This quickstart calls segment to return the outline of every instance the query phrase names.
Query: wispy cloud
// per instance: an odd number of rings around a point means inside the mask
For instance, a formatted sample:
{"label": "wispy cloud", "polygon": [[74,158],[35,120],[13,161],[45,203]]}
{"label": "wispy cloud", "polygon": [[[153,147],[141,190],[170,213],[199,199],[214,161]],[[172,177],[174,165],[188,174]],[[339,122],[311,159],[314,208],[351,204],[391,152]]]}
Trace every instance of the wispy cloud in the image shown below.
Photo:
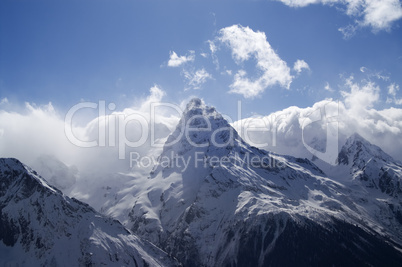
{"label": "wispy cloud", "polygon": [[390,80],[390,76],[388,74],[384,74],[384,71],[379,71],[370,69],[364,66],[363,66],[361,67],[360,68],[360,72],[365,73],[368,79],[372,79],[372,78],[385,81],[389,81]]}
{"label": "wispy cloud", "polygon": [[219,61],[217,55],[216,57],[216,53],[218,49],[218,48],[214,42],[210,40],[207,41],[207,42],[209,46],[209,48],[211,52],[211,56],[213,63],[215,66],[217,70],[218,70],[220,66],[219,65]]}
{"label": "wispy cloud", "polygon": [[190,54],[188,55],[182,56],[178,56],[176,52],[172,51],[170,53],[170,57],[168,62],[168,66],[171,67],[178,67],[188,62],[193,62],[195,59],[195,52],[193,51],[189,51]]}
{"label": "wispy cloud", "polygon": [[402,98],[397,98],[397,93],[400,89],[399,85],[394,83],[392,83],[392,84],[388,86],[388,93],[389,97],[387,97],[387,103],[393,103],[397,105],[402,105]]}
{"label": "wispy cloud", "polygon": [[[163,143],[165,139],[177,125],[181,112],[166,106],[152,106],[155,104],[162,103],[165,93],[159,85],[155,85],[149,90],[149,95],[142,99],[137,99],[135,105],[125,108],[117,107],[112,103],[106,106],[106,115],[100,115],[90,120],[80,120],[86,113],[88,108],[77,111],[73,118],[72,124],[68,124],[65,119],[65,115],[60,115],[56,108],[50,103],[46,105],[38,106],[27,103],[24,110],[7,111],[0,108],[0,157],[15,157],[29,165],[42,155],[51,155],[68,165],[76,165],[81,172],[102,172],[106,173],[124,171],[129,170],[129,152],[136,152],[142,155],[150,155],[159,154],[159,148],[152,146],[150,137],[141,145],[133,147],[126,145],[126,160],[119,160],[119,143],[122,135],[130,142],[136,142],[145,136],[149,137],[151,120],[155,135],[153,141]],[[65,132],[67,123],[76,138],[84,142],[97,141],[99,146],[84,148],[74,145],[68,138]],[[101,129],[105,130],[106,146],[99,145]],[[101,110],[100,103],[94,103],[97,110]],[[115,144],[110,141],[114,140]]]}
{"label": "wispy cloud", "polygon": [[326,82],[326,84],[324,88],[326,90],[330,92],[334,92],[334,90],[333,90],[328,82]]}
{"label": "wispy cloud", "polygon": [[212,79],[212,75],[209,73],[203,68],[193,72],[187,70],[183,70],[183,74],[187,82],[191,89],[200,89],[203,83],[204,84],[208,79]]}
{"label": "wispy cloud", "polygon": [[0,105],[7,104],[9,102],[7,98],[5,97],[6,98],[2,98],[0,101]]}

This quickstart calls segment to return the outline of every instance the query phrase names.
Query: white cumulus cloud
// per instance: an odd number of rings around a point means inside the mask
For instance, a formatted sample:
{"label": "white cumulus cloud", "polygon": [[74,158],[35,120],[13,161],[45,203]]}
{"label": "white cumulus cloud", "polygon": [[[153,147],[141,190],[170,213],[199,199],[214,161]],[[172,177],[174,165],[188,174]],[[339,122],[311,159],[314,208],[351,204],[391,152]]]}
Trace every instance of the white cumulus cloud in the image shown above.
{"label": "white cumulus cloud", "polygon": [[345,6],[337,10],[344,10],[345,13],[356,20],[356,25],[349,25],[339,29],[346,37],[351,37],[359,27],[370,27],[373,31],[390,30],[394,23],[402,18],[402,6],[400,0],[278,0],[287,5],[293,7],[304,7],[313,4],[319,4],[339,6]]}
{"label": "white cumulus cloud", "polygon": [[[320,101],[308,108],[291,107],[272,113],[267,116],[257,116],[236,121],[233,125],[245,140],[255,146],[282,154],[311,158],[313,156],[306,148],[303,138],[309,146],[324,153],[328,149],[326,145],[327,138],[326,134],[330,123],[336,122],[338,137],[338,149],[343,145],[347,137],[356,132],[371,142],[379,146],[397,160],[402,160],[402,141],[400,137],[402,133],[402,109],[393,107],[388,109],[376,109],[375,105],[379,100],[380,87],[374,82],[365,80],[358,82],[351,77],[345,81],[345,89],[342,93],[342,99],[335,101],[331,99]],[[387,87],[391,96],[399,89],[395,84]],[[308,127],[303,128],[306,124]]]}
{"label": "white cumulus cloud", "polygon": [[297,60],[294,64],[294,68],[293,66],[294,72],[295,70],[298,74],[301,73],[305,68],[305,70],[309,70],[310,68],[308,64],[303,60],[299,60],[301,59]]}
{"label": "white cumulus cloud", "polygon": [[374,104],[379,100],[380,94],[380,87],[373,82],[369,81],[365,82],[364,85],[359,84],[354,81],[354,77],[350,76],[346,81],[346,85],[351,91],[341,91],[341,94],[344,98],[345,105],[350,109],[359,112],[373,107]]}
{"label": "white cumulus cloud", "polygon": [[253,79],[248,78],[245,70],[239,70],[234,76],[234,82],[230,85],[231,89],[230,92],[240,94],[247,98],[252,98],[260,95],[266,88],[277,84],[285,88],[289,89],[291,83],[293,78],[290,73],[290,69],[287,65],[287,63],[280,58],[271,46],[267,40],[265,33],[257,31],[257,33],[248,27],[244,27],[240,25],[234,25],[220,30],[218,40],[229,47],[232,52],[232,56],[238,64],[251,58],[255,58],[257,62],[257,68],[263,73],[260,77]]}

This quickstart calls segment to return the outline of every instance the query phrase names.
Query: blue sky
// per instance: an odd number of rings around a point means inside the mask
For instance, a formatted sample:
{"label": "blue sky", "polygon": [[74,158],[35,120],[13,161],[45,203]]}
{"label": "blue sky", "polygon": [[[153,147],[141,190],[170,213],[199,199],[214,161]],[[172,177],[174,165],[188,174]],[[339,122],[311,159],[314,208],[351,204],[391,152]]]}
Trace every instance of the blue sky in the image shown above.
{"label": "blue sky", "polygon": [[[149,142],[139,147],[132,147],[125,141],[138,139],[149,134],[134,121],[122,129],[113,129],[95,109],[80,110],[71,122],[65,120],[70,108],[82,102],[115,103],[115,116],[138,114],[151,123],[151,102],[166,102],[182,105],[192,97],[202,97],[205,102],[231,118],[232,122],[238,121],[238,100],[242,103],[241,117],[266,131],[254,132],[255,146],[260,141],[270,140],[267,131],[277,130],[277,144],[262,148],[281,153],[306,157],[303,139],[303,123],[313,112],[336,106],[339,111],[339,133],[345,138],[356,132],[397,159],[402,161],[402,20],[402,4],[400,0],[286,0],[180,1],[176,0],[126,1],[87,0],[83,1],[16,1],[2,0],[0,4],[0,157],[17,157],[28,165],[44,154],[54,156],[67,164],[86,169],[126,170],[128,163],[118,159],[121,151],[157,155],[159,150]],[[180,115],[160,110],[155,117],[155,126],[161,143],[176,126]],[[119,145],[100,146],[102,123],[118,137]],[[69,126],[78,140],[99,141],[98,146],[88,149],[77,146],[66,133]],[[272,129],[266,121],[278,122],[277,118],[284,119]],[[237,131],[243,127],[241,121],[233,124]],[[320,132],[312,131],[311,140]],[[325,134],[316,139],[322,141],[326,138]],[[320,127],[326,127],[325,116]]]}
{"label": "blue sky", "polygon": [[[177,102],[192,96],[200,96],[224,113],[235,116],[238,99],[243,102],[243,115],[266,114],[291,106],[307,107],[324,98],[341,98],[339,91],[345,90],[345,80],[353,74],[356,81],[373,80],[381,87],[380,101],[375,104],[379,108],[397,106],[395,102],[386,101],[390,84],[402,85],[402,37],[401,20],[398,16],[382,28],[374,27],[375,18],[367,22],[364,5],[358,14],[347,14],[349,6],[338,4],[333,5],[313,4],[304,6],[303,1],[262,1],[0,1],[0,98],[16,103],[30,102],[39,105],[50,103],[62,113],[80,101],[93,101],[104,100],[115,103],[121,109],[148,95],[151,87],[156,85],[166,92],[165,101]],[[248,98],[241,94],[228,93],[236,72],[244,69],[251,80],[259,78],[261,70],[256,67],[257,59],[252,57],[240,63],[233,59],[231,47],[218,41],[220,30],[233,25],[240,25],[253,31],[265,33],[267,41],[279,58],[286,63],[294,77],[288,90],[277,83],[268,86],[254,97]],[[203,68],[210,76],[194,90],[186,77]],[[194,56],[193,60],[178,67],[168,67],[168,60],[173,51],[179,56]],[[209,46],[208,40],[216,42],[220,49],[214,56],[219,62],[219,70],[214,63]],[[309,67],[298,74],[292,70],[294,62],[300,59],[305,61]],[[339,29],[350,25],[356,27],[353,36],[346,38]],[[402,98],[401,90],[395,90],[395,99]],[[229,69],[233,74],[221,74]],[[328,84],[333,92],[324,89]]]}

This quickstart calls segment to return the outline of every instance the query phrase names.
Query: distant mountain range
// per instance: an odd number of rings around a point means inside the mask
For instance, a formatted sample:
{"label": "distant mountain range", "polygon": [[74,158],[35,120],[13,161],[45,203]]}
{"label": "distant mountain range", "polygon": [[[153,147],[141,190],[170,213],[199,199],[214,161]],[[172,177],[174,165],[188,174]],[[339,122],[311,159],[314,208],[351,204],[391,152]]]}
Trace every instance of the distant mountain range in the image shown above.
{"label": "distant mountain range", "polygon": [[[336,167],[320,161],[280,155],[262,150],[247,144],[215,108],[206,106],[199,98],[189,102],[177,127],[168,138],[156,165],[147,177],[125,174],[116,174],[112,177],[95,180],[91,189],[78,184],[67,192],[72,195],[79,196],[97,209],[102,215],[86,204],[62,194],[59,190],[50,185],[33,170],[14,159],[0,159],[0,264],[64,265],[67,260],[77,265],[172,266],[180,264],[187,266],[399,266],[402,260],[402,165],[377,147],[356,134],[350,136],[340,150]],[[63,165],[50,158],[42,158],[38,165],[49,161],[54,170],[49,170],[54,185],[70,186],[76,176]],[[57,178],[57,173],[68,174],[69,179],[65,181]]]}

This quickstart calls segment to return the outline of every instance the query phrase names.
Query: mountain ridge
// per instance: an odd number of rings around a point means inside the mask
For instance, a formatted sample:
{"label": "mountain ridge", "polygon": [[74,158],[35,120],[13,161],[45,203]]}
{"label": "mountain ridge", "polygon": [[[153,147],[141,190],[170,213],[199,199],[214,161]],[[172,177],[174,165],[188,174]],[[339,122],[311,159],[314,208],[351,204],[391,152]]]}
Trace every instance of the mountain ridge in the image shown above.
{"label": "mountain ridge", "polygon": [[365,139],[356,133],[350,137],[349,137],[339,153],[338,159],[339,165],[343,165],[348,169],[352,179],[357,180],[364,184],[367,188],[378,189],[382,192],[395,197],[402,197],[402,164],[392,158],[379,147],[370,143]]}
{"label": "mountain ridge", "polygon": [[[125,175],[113,176],[114,184],[103,184],[107,206],[97,205],[106,214],[115,216],[128,228],[143,239],[128,238],[124,242],[112,235],[104,236],[104,227],[95,227],[94,233],[99,244],[126,242],[136,248],[146,247],[135,260],[149,254],[149,262],[157,262],[167,256],[162,252],[150,253],[145,238],[179,260],[185,266],[245,266],[336,265],[398,266],[402,259],[402,200],[395,184],[400,180],[398,163],[380,149],[357,134],[350,136],[339,153],[340,165],[326,169],[307,159],[277,154],[254,147],[245,142],[217,110],[207,106],[201,99],[193,99],[188,104],[178,125],[167,139],[156,164],[148,176]],[[45,192],[60,195],[61,191],[49,186],[39,177],[36,181]],[[384,188],[378,186],[384,172],[395,174]],[[94,214],[93,208],[81,203],[80,207],[87,207],[89,213]],[[327,176],[328,170],[331,175],[338,171],[343,177]],[[21,164],[15,169],[22,170],[28,168]],[[99,223],[99,219],[92,217],[87,220]],[[165,260],[167,265],[176,264],[173,260]],[[371,179],[366,181],[362,174],[366,173]],[[127,230],[120,224],[119,229]],[[374,181],[377,186],[369,186]],[[21,199],[25,196],[21,189]],[[33,177],[38,176],[31,170]],[[34,230],[41,232],[39,227]]]}
{"label": "mountain ridge", "polygon": [[[283,235],[289,235],[287,228],[273,226],[291,224],[294,231],[302,233],[305,227],[310,227],[336,239],[337,233],[330,231],[332,225],[342,224],[343,228],[358,240],[369,239],[379,247],[383,247],[395,259],[400,257],[399,253],[372,232],[369,225],[359,223],[360,209],[347,195],[350,190],[341,184],[325,177],[323,172],[308,160],[273,154],[250,146],[240,138],[234,138],[234,145],[230,144],[221,147],[209,142],[215,134],[210,131],[220,129],[214,125],[229,125],[219,121],[223,118],[215,115],[215,110],[204,105],[201,100],[195,99],[188,107],[184,113],[181,121],[191,121],[191,115],[196,116],[197,126],[213,125],[209,130],[194,136],[187,136],[197,141],[208,142],[208,147],[188,146],[189,140],[178,141],[171,147],[166,146],[161,154],[168,152],[188,158],[201,151],[206,162],[210,162],[213,157],[220,158],[232,155],[230,160],[221,165],[219,161],[197,169],[183,171],[170,165],[166,167],[157,166],[152,172],[145,192],[138,197],[130,215],[133,231],[151,240],[176,257],[187,266],[197,265],[210,266],[230,265],[249,266],[270,264],[273,256],[278,263],[286,263],[273,255],[277,240],[282,240]],[[240,156],[248,153],[250,157],[271,159],[281,163],[281,168],[269,166],[264,169],[263,161],[253,165]],[[358,250],[365,244],[359,244],[345,262],[351,264],[357,258],[367,257],[377,249],[372,247],[364,251]],[[179,136],[178,132],[186,132],[180,123],[168,141]],[[332,254],[326,256],[335,261],[337,253],[343,249],[334,245]],[[263,240],[257,238],[260,228],[265,226],[270,230],[263,235]],[[295,241],[293,247],[301,249],[302,244]],[[317,250],[323,240],[317,239],[315,245]],[[270,244],[262,249],[256,242]],[[340,239],[346,242],[347,237],[340,233]],[[224,129],[224,133],[235,129]],[[240,258],[246,258],[247,262],[242,262]],[[213,110],[212,116],[207,110]],[[219,123],[214,124],[217,117]],[[251,259],[247,254],[254,255]],[[372,265],[376,259],[371,259]]]}
{"label": "mountain ridge", "polygon": [[90,206],[79,201],[65,196],[58,190],[49,185],[34,171],[15,159],[0,159],[0,215],[1,220],[0,227],[0,252],[2,265],[12,264],[17,265],[65,265],[66,261],[80,266],[89,265],[100,265],[105,264],[113,266],[125,265],[129,266],[166,265],[175,265],[175,261],[153,245],[133,235],[117,221],[103,216],[93,210]]}

